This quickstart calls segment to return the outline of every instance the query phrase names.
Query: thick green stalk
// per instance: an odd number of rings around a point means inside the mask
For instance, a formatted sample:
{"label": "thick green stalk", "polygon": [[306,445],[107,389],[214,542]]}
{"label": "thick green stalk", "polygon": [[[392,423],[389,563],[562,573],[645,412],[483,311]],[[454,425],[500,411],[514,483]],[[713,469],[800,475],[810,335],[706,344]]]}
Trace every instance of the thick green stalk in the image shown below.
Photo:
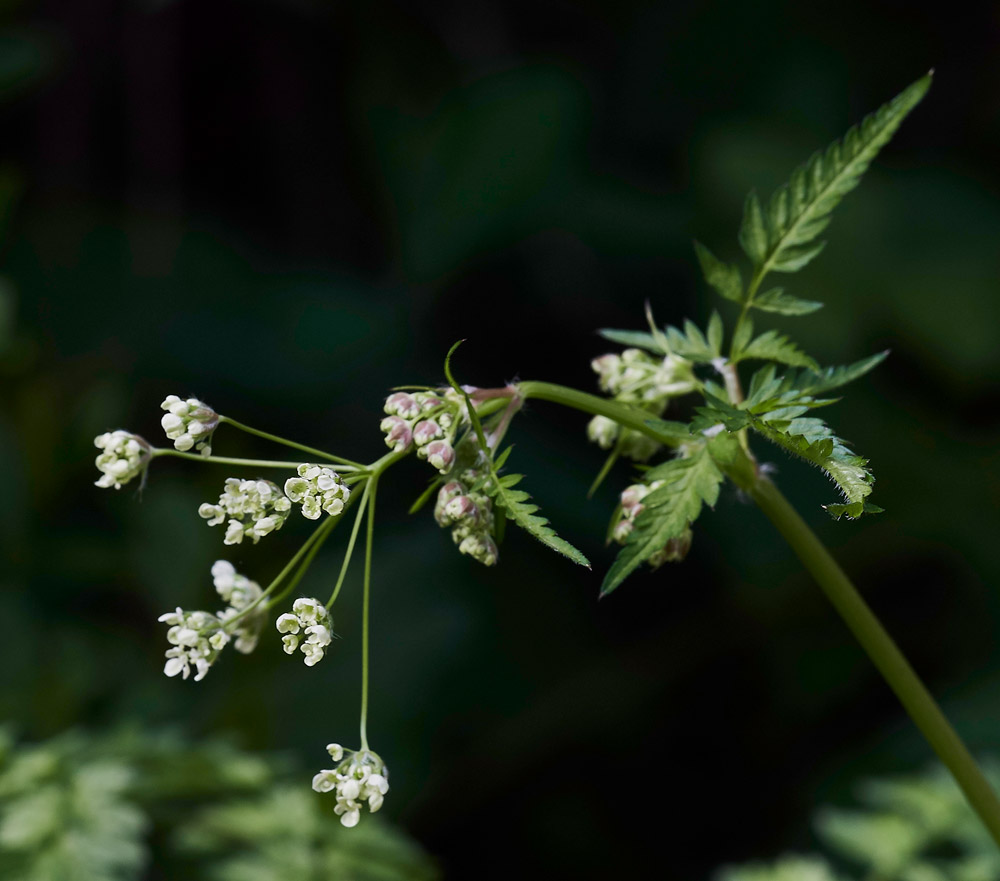
{"label": "thick green stalk", "polygon": [[[843,571],[808,526],[770,480],[759,475],[751,459],[740,456],[726,471],[741,489],[745,490],[774,524],[807,569],[813,576],[901,702],[906,711],[958,783],[995,842],[1000,846],[1000,801],[970,753],[915,672]],[[637,409],[559,385],[537,382],[522,382],[516,387],[522,397],[546,400],[596,415],[603,415],[659,441],[665,442],[648,415]]]}
{"label": "thick green stalk", "polygon": [[1000,801],[963,742],[901,652],[848,578],[813,532],[770,480],[764,478],[756,481],[749,491],[752,498],[773,523],[814,578],[860,643],[940,759],[948,768],[996,842],[1000,847]]}

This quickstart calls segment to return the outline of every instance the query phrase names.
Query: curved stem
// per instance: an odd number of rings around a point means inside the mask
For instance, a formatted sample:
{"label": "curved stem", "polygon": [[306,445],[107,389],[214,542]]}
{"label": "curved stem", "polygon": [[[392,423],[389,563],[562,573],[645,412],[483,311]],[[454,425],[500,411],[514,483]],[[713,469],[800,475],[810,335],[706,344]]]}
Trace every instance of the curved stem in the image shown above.
{"label": "curved stem", "polygon": [[648,411],[567,387],[545,382],[527,381],[518,384],[511,392],[511,397],[516,392],[524,399],[545,400],[595,415],[601,415],[611,419],[623,426],[633,429],[665,445],[677,446],[677,437],[661,433],[655,428],[656,417]]}
{"label": "curved stem", "polygon": [[287,461],[265,460],[209,456],[178,451],[170,448],[152,448],[151,457],[169,456],[203,463],[232,465],[246,467],[296,469],[300,463]]}
{"label": "curved stem", "polygon": [[750,495],[776,527],[817,582],[869,656],[914,722],[958,783],[995,842],[1000,846],[1000,801],[965,745],[903,655],[848,578],[816,536],[770,480],[758,479],[750,489]]}
{"label": "curved stem", "polygon": [[219,422],[231,425],[235,428],[258,437],[308,453],[313,456],[354,468],[365,468],[362,464],[340,457],[325,452],[248,426],[229,417],[220,415]]}
{"label": "curved stem", "polygon": [[370,608],[370,581],[374,525],[375,501],[379,474],[377,473],[371,478],[371,494],[367,503],[367,527],[363,595],[363,613],[362,678],[362,689],[360,723],[360,731],[361,749],[367,751],[369,748],[367,738],[368,685],[369,677],[369,630]]}

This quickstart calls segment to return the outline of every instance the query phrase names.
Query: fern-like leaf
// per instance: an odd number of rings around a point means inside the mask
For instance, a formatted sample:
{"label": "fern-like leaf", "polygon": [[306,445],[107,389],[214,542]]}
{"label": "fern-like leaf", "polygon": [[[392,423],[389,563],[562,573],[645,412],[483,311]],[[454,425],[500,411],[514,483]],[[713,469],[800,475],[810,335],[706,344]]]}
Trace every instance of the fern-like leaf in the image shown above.
{"label": "fern-like leaf", "polygon": [[695,240],[694,245],[696,254],[702,269],[705,280],[712,287],[724,298],[737,302],[743,302],[743,286],[739,268],[733,264],[727,264],[715,257],[710,250],[699,242]]}
{"label": "fern-like leaf", "polygon": [[882,147],[889,141],[904,119],[923,97],[931,85],[931,73],[911,85],[891,101],[850,129],[841,141],[836,141],[824,151],[819,151],[793,172],[790,181],[774,193],[765,213],[755,195],[748,197],[739,239],[755,268],[755,279],[758,283],[769,271],[793,272],[803,267],[819,253],[824,243],[815,241],[829,223],[831,212],[847,194],[857,186],[861,177]]}
{"label": "fern-like leaf", "polygon": [[612,342],[628,347],[640,348],[650,352],[664,356],[668,353],[650,332],[610,329],[601,329],[597,332],[601,337]]}
{"label": "fern-like leaf", "polygon": [[815,360],[800,349],[785,336],[772,329],[763,333],[748,343],[744,348],[734,351],[732,359],[734,363],[741,360],[752,359],[769,360],[793,366],[803,367],[813,370],[818,370],[818,365]]}
{"label": "fern-like leaf", "polygon": [[844,516],[855,520],[864,513],[876,513],[883,510],[866,500],[871,491],[874,478],[868,467],[868,461],[850,451],[825,423],[818,418],[793,416],[787,412],[773,411],[759,416],[751,415],[748,423],[751,428],[777,445],[821,469],[836,483],[844,498],[844,502],[823,506],[836,519]]}
{"label": "fern-like leaf", "polygon": [[763,311],[792,316],[806,315],[816,311],[824,306],[821,302],[803,299],[785,293],[781,287],[771,289],[755,297],[751,304],[753,308]]}
{"label": "fern-like leaf", "polygon": [[538,514],[539,507],[532,502],[528,493],[515,487],[522,481],[524,476],[519,474],[511,474],[502,476],[495,476],[485,488],[486,493],[493,498],[496,505],[501,508],[507,517],[548,547],[578,564],[590,569],[591,565],[588,559],[579,550],[556,534],[545,517]]}
{"label": "fern-like leaf", "polygon": [[889,355],[889,350],[885,350],[849,365],[827,367],[819,370],[803,370],[787,375],[782,384],[782,389],[793,389],[803,394],[811,395],[832,390],[862,377],[881,363]]}
{"label": "fern-like leaf", "polygon": [[724,477],[705,447],[701,447],[689,457],[670,460],[649,470],[644,479],[648,481],[661,480],[665,483],[643,499],[643,510],[636,519],[633,531],[604,579],[601,590],[602,597],[612,592],[637,568],[671,540],[680,537],[688,527],[700,514],[703,504],[714,506]]}

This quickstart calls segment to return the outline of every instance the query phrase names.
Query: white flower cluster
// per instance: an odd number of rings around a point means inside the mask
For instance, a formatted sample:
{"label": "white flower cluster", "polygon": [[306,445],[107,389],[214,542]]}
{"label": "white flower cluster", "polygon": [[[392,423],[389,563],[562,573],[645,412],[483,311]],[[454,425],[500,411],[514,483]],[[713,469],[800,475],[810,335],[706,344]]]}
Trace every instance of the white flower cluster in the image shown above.
{"label": "white flower cluster", "polygon": [[196,670],[194,681],[202,680],[222,649],[229,640],[228,634],[223,630],[217,617],[205,611],[186,612],[179,607],[174,612],[161,615],[157,620],[169,625],[167,640],[173,646],[166,651],[165,673],[169,678],[182,673],[182,678],[187,679],[192,665]]}
{"label": "white flower cluster", "polygon": [[464,401],[459,404],[455,402],[454,396],[442,395],[432,392],[396,392],[386,399],[384,410],[388,414],[381,423],[380,428],[386,434],[385,443],[394,451],[406,449],[412,443],[416,445],[418,457],[425,459],[441,473],[447,473],[455,462],[454,438],[459,427],[468,421]]}
{"label": "white flower cluster", "polygon": [[302,515],[309,519],[316,521],[324,511],[331,516],[338,516],[343,510],[351,492],[337,473],[329,467],[306,463],[298,466],[298,477],[289,478],[284,484],[284,491],[290,501],[302,505]]}
{"label": "white flower cluster", "polygon": [[103,433],[94,439],[95,446],[102,451],[95,459],[96,466],[102,475],[94,484],[99,487],[120,489],[122,485],[143,473],[148,463],[151,452],[150,446],[142,437],[123,430]]}
{"label": "white flower cluster", "polygon": [[[266,610],[263,605],[256,605],[262,596],[262,590],[258,583],[237,572],[232,564],[224,560],[218,560],[213,565],[211,571],[216,591],[227,606],[217,617],[224,624],[240,615],[238,622],[231,632],[234,638],[234,648],[241,653],[248,654],[254,650],[267,617]],[[255,606],[251,611],[245,612],[250,606]]]}
{"label": "white flower cluster", "polygon": [[454,480],[445,484],[439,491],[434,510],[435,519],[441,527],[452,527],[452,536],[460,552],[470,556],[487,566],[493,566],[498,560],[498,549],[493,538],[494,520],[492,499],[482,493],[468,489],[476,481],[478,474],[471,469],[461,473],[462,480]]}
{"label": "white flower cluster", "polygon": [[[670,399],[696,390],[697,386],[691,363],[686,359],[672,354],[660,359],[638,348],[630,348],[619,354],[607,354],[591,361],[591,366],[598,375],[601,389],[611,394],[619,401],[639,406],[658,416],[662,414]],[[594,416],[588,424],[587,431],[589,439],[605,449],[610,449],[619,442],[621,454],[638,461],[644,461],[659,449],[659,444],[642,434],[630,429],[623,429],[613,420],[603,416]]]}
{"label": "white flower cluster", "polygon": [[243,480],[236,478],[228,478],[217,504],[203,503],[197,511],[211,526],[220,525],[229,517],[224,541],[226,545],[240,544],[246,536],[256,544],[262,537],[282,527],[290,512],[292,503],[282,493],[278,486],[267,480]]}
{"label": "white flower cluster", "polygon": [[219,416],[212,408],[195,398],[182,399],[175,395],[168,395],[161,404],[161,409],[167,411],[160,420],[168,439],[173,440],[175,449],[185,452],[194,448],[206,456],[211,456],[211,438],[219,423]]}
{"label": "white flower cluster", "polygon": [[[613,540],[624,546],[634,528],[635,520],[644,509],[643,499],[664,484],[662,480],[655,480],[648,484],[636,484],[628,486],[620,495],[621,515],[612,532]],[[649,557],[646,562],[655,569],[667,562],[678,562],[684,559],[690,549],[692,538],[692,532],[688,527],[680,536],[670,539],[664,546]]]}
{"label": "white flower cluster", "polygon": [[285,634],[282,638],[285,653],[292,655],[299,647],[305,656],[304,663],[308,666],[313,666],[323,658],[326,648],[332,641],[332,621],[325,607],[315,598],[302,597],[295,600],[292,607],[292,613],[281,614],[276,621],[276,627],[279,633]]}
{"label": "white flower cluster", "polygon": [[339,744],[331,743],[326,747],[332,759],[338,763],[336,768],[322,770],[313,777],[312,788],[318,793],[336,792],[336,804],[334,811],[341,819],[342,825],[349,828],[358,825],[362,808],[366,801],[371,814],[379,810],[389,789],[388,770],[380,757],[370,750],[346,751]]}
{"label": "white flower cluster", "polygon": [[[256,646],[267,613],[261,606],[246,612],[263,594],[259,585],[240,574],[227,561],[218,560],[211,569],[216,591],[228,605],[223,611],[213,614],[203,611],[186,612],[180,606],[174,611],[160,616],[157,620],[168,625],[167,641],[172,645],[166,652],[165,674],[170,678],[180,674],[185,680],[189,677],[192,665],[196,670],[194,682],[203,679],[223,648],[236,636],[235,648],[243,654],[251,652]],[[239,617],[235,626],[226,622]]]}

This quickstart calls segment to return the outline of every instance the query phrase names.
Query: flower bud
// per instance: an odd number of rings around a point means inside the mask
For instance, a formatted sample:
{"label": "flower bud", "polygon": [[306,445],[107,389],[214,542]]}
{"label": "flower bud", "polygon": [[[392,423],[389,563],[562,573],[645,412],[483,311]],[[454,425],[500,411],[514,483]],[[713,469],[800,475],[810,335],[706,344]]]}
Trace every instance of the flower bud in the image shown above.
{"label": "flower bud", "polygon": [[443,437],[443,432],[438,423],[433,420],[421,420],[414,426],[413,433],[413,439],[417,446],[423,446],[436,439]]}
{"label": "flower bud", "polygon": [[446,440],[436,440],[429,443],[425,448],[427,451],[427,461],[441,473],[446,473],[454,463],[455,457],[455,451],[451,444]]}

